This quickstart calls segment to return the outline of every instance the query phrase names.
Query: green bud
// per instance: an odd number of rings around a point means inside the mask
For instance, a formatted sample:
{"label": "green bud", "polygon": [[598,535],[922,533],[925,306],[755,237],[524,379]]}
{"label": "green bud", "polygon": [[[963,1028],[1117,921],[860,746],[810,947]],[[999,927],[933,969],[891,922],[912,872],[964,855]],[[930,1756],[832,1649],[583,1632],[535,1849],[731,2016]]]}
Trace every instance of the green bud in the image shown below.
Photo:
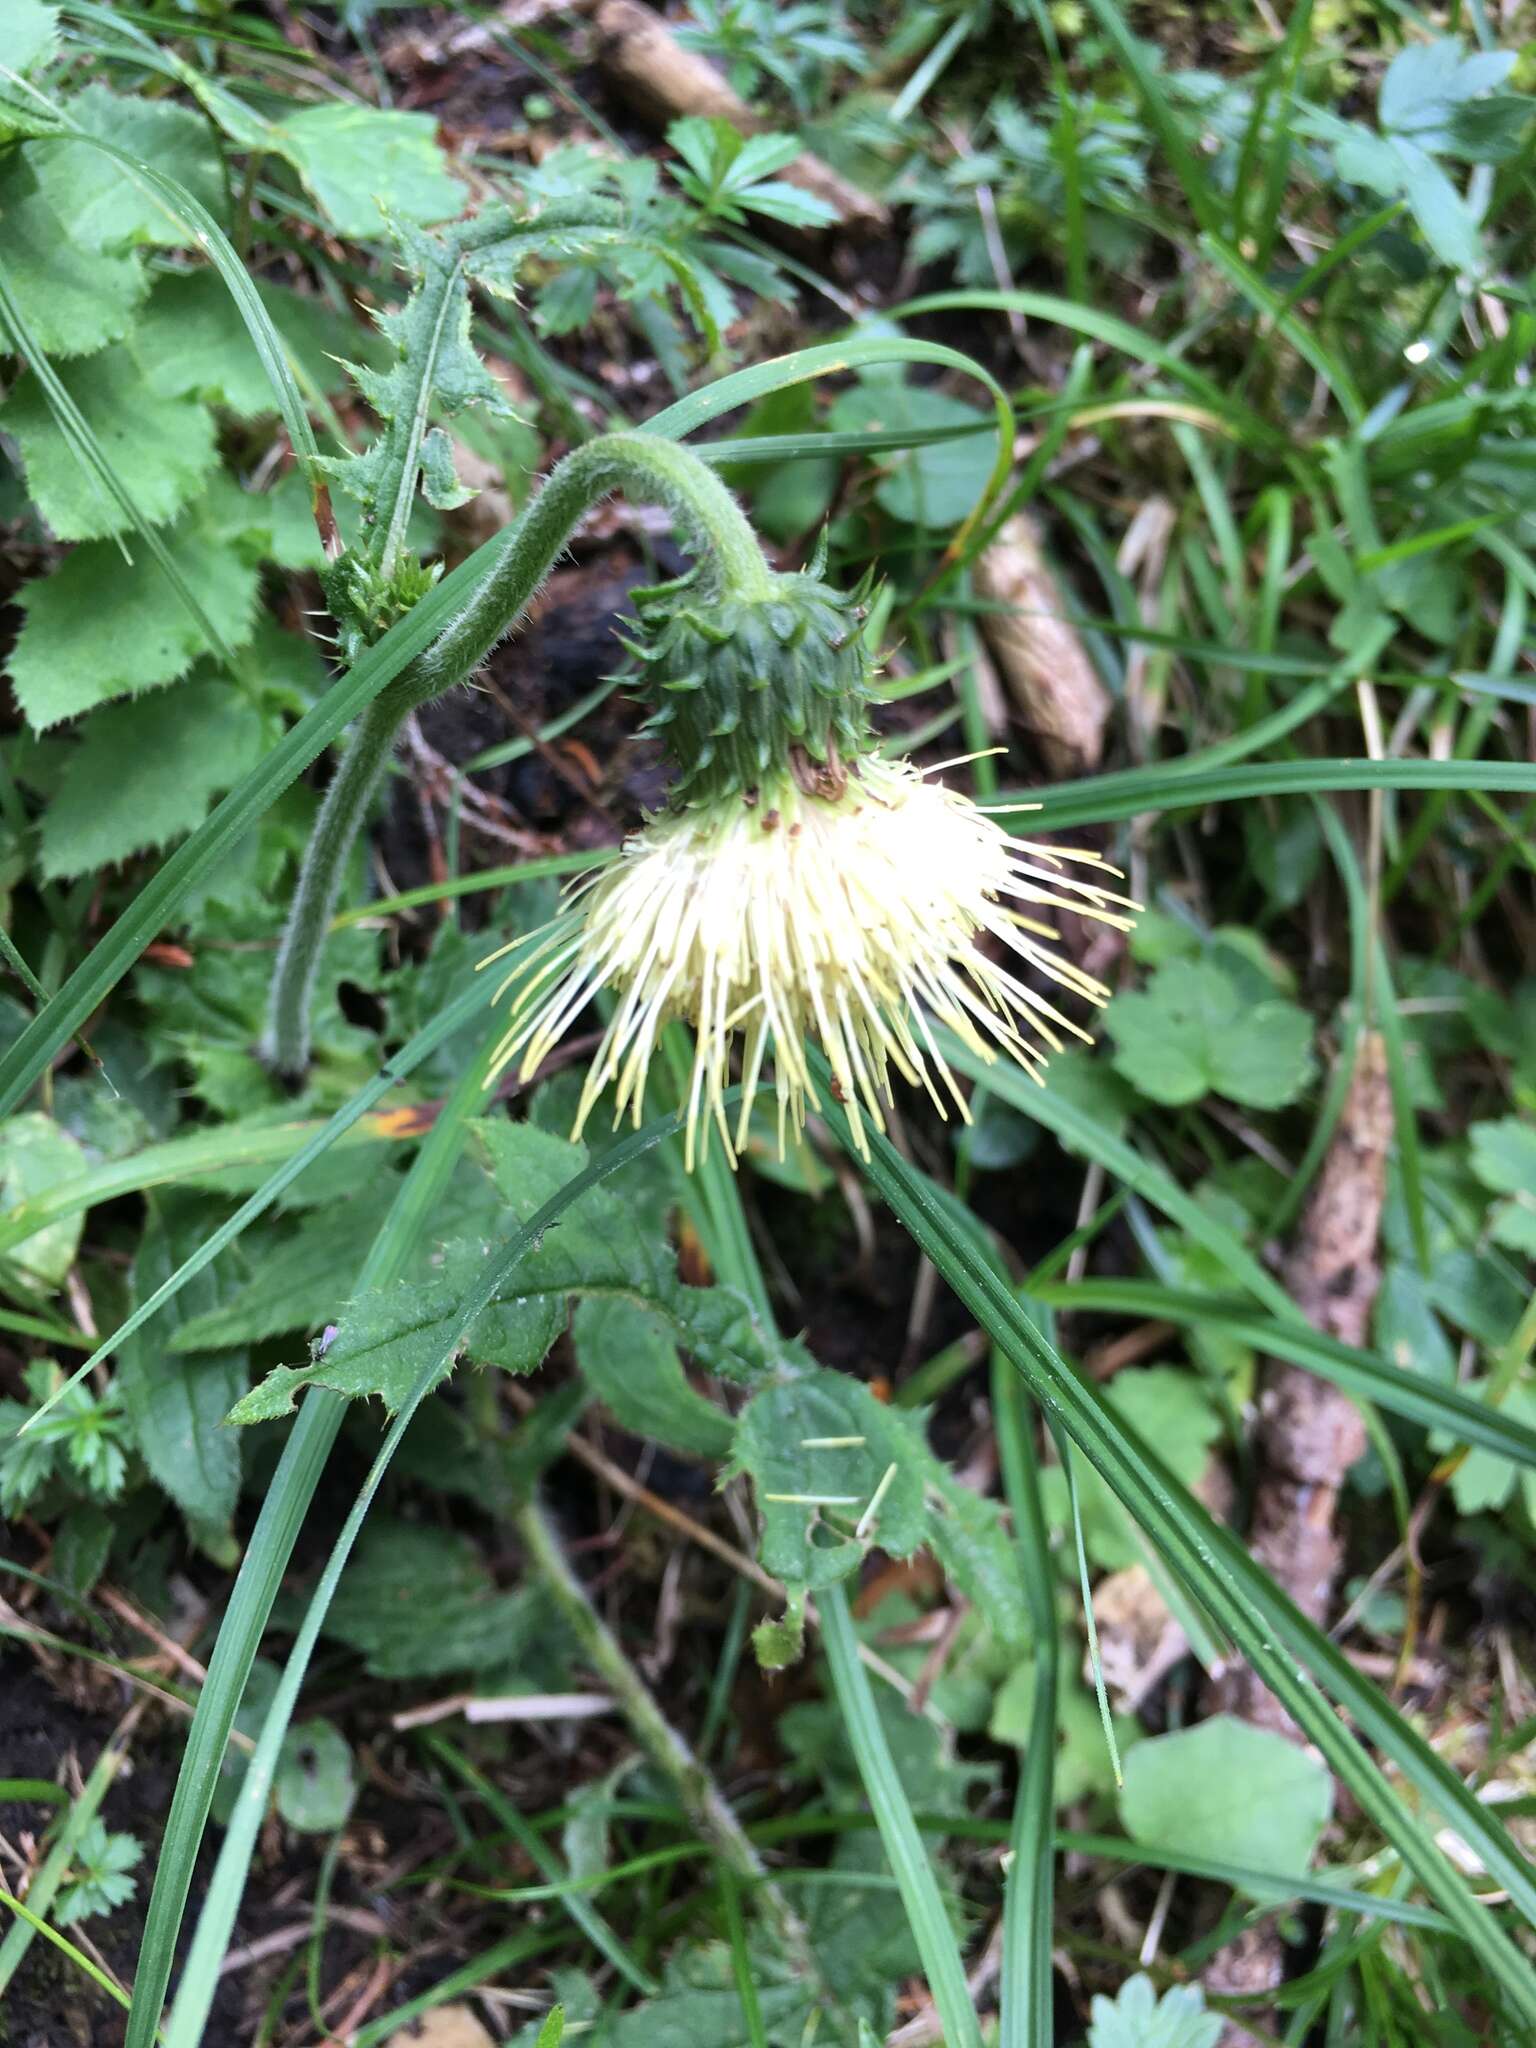
{"label": "green bud", "polygon": [[803,784],[840,782],[845,768],[873,744],[867,713],[873,665],[863,640],[863,592],[845,595],[807,571],[771,576],[764,594],[709,596],[694,574],[635,595],[641,632],[624,643],[641,663],[640,690],[656,707],[645,729],[663,738],[676,766],[675,803],[679,809],[733,795],[746,797],[791,775]]}

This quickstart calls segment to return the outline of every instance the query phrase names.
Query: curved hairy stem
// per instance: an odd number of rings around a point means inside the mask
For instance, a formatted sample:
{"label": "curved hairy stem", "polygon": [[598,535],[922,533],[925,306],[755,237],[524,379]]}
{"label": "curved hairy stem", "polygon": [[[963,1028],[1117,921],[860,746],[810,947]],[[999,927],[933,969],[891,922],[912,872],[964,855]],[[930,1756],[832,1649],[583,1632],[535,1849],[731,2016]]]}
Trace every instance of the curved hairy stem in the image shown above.
{"label": "curved hairy stem", "polygon": [[300,1079],[308,1066],[310,1006],[323,945],[350,850],[389,762],[401,723],[412,710],[465,681],[518,622],[584,514],[603,498],[620,490],[636,501],[660,504],[672,515],[712,594],[759,597],[771,589],[770,573],[753,530],[731,494],[710,468],[683,446],[641,433],[618,433],[598,438],[565,457],[504,537],[491,575],[434,642],[383,691],[359,722],[326,798],[306,853],[282,940],[270,994],[263,1057],[284,1078]]}

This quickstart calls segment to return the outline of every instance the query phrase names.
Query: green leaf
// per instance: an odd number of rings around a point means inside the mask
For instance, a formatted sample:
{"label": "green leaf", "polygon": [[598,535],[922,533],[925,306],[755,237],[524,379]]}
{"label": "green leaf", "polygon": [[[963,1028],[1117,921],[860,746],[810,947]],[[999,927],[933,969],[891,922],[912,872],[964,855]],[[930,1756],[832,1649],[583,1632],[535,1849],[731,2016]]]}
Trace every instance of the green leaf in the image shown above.
{"label": "green leaf", "polygon": [[1333,1785],[1326,1765],[1279,1734],[1222,1714],[1191,1728],[1141,1741],[1126,1756],[1120,1806],[1122,1822],[1134,1840],[1161,1849],[1200,1855],[1279,1875],[1299,1875],[1308,1868],[1315,1845],[1332,1809]]}
{"label": "green leaf", "polygon": [[[158,398],[147,392],[140,368],[126,345],[103,350],[69,369],[62,380],[147,522],[156,525],[172,519],[205,484],[218,460],[213,418],[205,407],[184,398]],[[81,464],[34,376],[20,378],[0,411],[0,421],[16,439],[25,465],[30,496],[57,537],[64,540],[100,539],[132,530],[128,516]]]}
{"label": "green leaf", "polygon": [[[111,250],[138,243],[177,249],[187,242],[186,228],[154,190],[87,142],[65,139],[29,143],[27,150],[36,167],[39,185],[81,246]],[[68,100],[70,125],[142,159],[186,188],[217,220],[225,211],[224,182],[208,125],[198,113],[164,99],[122,96],[94,83]]]}
{"label": "green leaf", "polygon": [[430,114],[332,102],[291,113],[272,130],[272,140],[295,169],[336,232],[351,239],[379,236],[396,221],[422,225],[450,218],[463,210],[466,190],[448,171],[436,138],[436,119]]}
{"label": "green leaf", "polygon": [[[804,1377],[766,1388],[753,1397],[738,1419],[730,1470],[751,1476],[763,1525],[760,1553],[764,1567],[782,1580],[819,1588],[853,1572],[874,1543],[894,1557],[908,1556],[925,1540],[924,1471],[927,1456],[916,1417],[878,1402],[867,1386],[842,1374],[818,1369]],[[879,1501],[862,1537],[854,1533],[879,1490]]]}
{"label": "green leaf", "polygon": [[52,357],[84,356],[124,337],[148,286],[141,261],[132,253],[111,254],[81,246],[50,198],[38,188],[32,164],[18,151],[0,164],[0,224],[3,228],[5,267],[11,290],[37,345]]}
{"label": "green leaf", "polygon": [[[160,279],[136,324],[129,344],[149,390],[160,398],[195,398],[219,405],[245,420],[277,412],[278,400],[242,313],[216,270],[205,267]],[[256,287],[292,367],[306,385],[321,392],[341,387],[346,377],[338,356],[356,355],[367,341],[362,331],[314,297],[263,282]]]}
{"label": "green leaf", "polygon": [[[616,1296],[659,1312],[698,1364],[716,1375],[754,1383],[791,1355],[756,1322],[746,1301],[726,1288],[694,1289],[678,1280],[675,1257],[655,1222],[601,1186],[587,1192],[523,1259],[513,1279],[465,1340],[464,1349],[475,1359],[520,1372],[535,1369],[563,1327],[569,1297]],[[481,1277],[488,1248],[483,1236],[450,1243],[430,1278],[410,1278],[349,1305],[335,1337],[307,1368],[278,1368],[239,1406],[232,1419],[245,1423],[286,1413],[300,1387],[319,1384],[354,1397],[377,1396],[393,1409],[414,1384],[427,1359],[439,1356],[460,1304]],[[570,1179],[586,1154],[533,1125],[494,1120],[475,1127],[498,1189],[502,1222],[526,1218]]]}
{"label": "green leaf", "polygon": [[1143,1974],[1128,1979],[1113,2002],[1099,1993],[1092,1998],[1088,2048],[1216,2048],[1225,2024],[1221,2015],[1205,2013],[1203,1990],[1197,1985],[1173,1985],[1159,1998],[1151,1979]]}
{"label": "green leaf", "polygon": [[1297,1099],[1311,1075],[1312,1020],[1297,1005],[1277,999],[1247,1002],[1230,976],[1209,961],[1178,961],[1158,969],[1145,990],[1116,996],[1106,1014],[1106,1026],[1116,1042],[1115,1068],[1151,1100],[1173,1105],[1194,1102],[1213,1091],[1252,1108],[1279,1108]]}
{"label": "green leaf", "polygon": [[[41,872],[49,880],[96,872],[146,849],[161,847],[199,824],[215,794],[230,787],[260,760],[267,728],[257,707],[229,680],[210,678],[97,710],[84,722],[79,742],[66,756],[41,824]],[[132,778],[123,775],[124,761],[135,763]]]}
{"label": "green leaf", "polygon": [[1423,149],[1403,139],[1395,138],[1391,145],[1402,166],[1403,190],[1421,232],[1440,261],[1461,273],[1476,276],[1484,269],[1485,255],[1475,213],[1441,165]]}
{"label": "green leaf", "polygon": [[[115,543],[100,542],[76,546],[52,574],[32,580],[16,596],[26,618],[11,659],[12,684],[30,725],[40,731],[115,698],[176,681],[202,656],[213,651],[206,635],[185,609],[169,581],[152,561],[129,563]],[[221,534],[205,530],[202,501],[192,506],[166,538],[170,552],[218,633],[235,649],[248,643],[253,634],[259,588],[259,570]]]}
{"label": "green leaf", "polygon": [[1395,55],[1382,79],[1377,114],[1383,128],[1399,135],[1412,135],[1424,149],[1443,150],[1453,140],[1451,124],[1458,109],[1504,83],[1519,62],[1516,51],[1487,50],[1465,55],[1459,37],[1444,37],[1428,43],[1409,43]]}
{"label": "green leaf", "polygon": [[[196,1276],[171,1302],[158,1332],[136,1331],[120,1349],[118,1382],[140,1451],[153,1477],[200,1532],[222,1532],[229,1528],[239,1496],[241,1453],[239,1433],[224,1426],[223,1416],[248,1383],[248,1360],[243,1350],[187,1354],[171,1350],[167,1337],[185,1318],[214,1306],[229,1287],[228,1267],[216,1261]],[[208,1229],[208,1205],[203,1198],[177,1194],[154,1204],[132,1268],[131,1287],[135,1302],[152,1293],[199,1243]]]}
{"label": "green leaf", "polygon": [[[979,430],[975,436],[920,446],[884,459],[874,497],[890,516],[905,523],[940,530],[956,526],[972,511],[986,484],[998,447],[994,433]],[[897,431],[971,424],[985,430],[988,420],[978,409],[943,392],[910,384],[888,374],[867,380],[838,396],[828,411],[828,424],[836,431]]]}
{"label": "green leaf", "polygon": [[109,1513],[94,1502],[83,1502],[71,1508],[55,1530],[49,1568],[50,1574],[81,1599],[90,1594],[105,1568],[113,1543],[114,1525]]}
{"label": "green leaf", "polygon": [[506,1594],[498,1592],[473,1542],[462,1534],[375,1517],[366,1527],[327,1616],[325,1633],[358,1651],[372,1676],[391,1679],[431,1678],[454,1672],[475,1672],[515,1664],[524,1648],[552,1629],[551,1611],[541,1594],[527,1586]]}
{"label": "green leaf", "polygon": [[1490,1220],[1492,1233],[1498,1242],[1530,1256],[1536,1256],[1536,1124],[1517,1116],[1473,1124],[1470,1128],[1472,1170],[1485,1188],[1511,1198],[1494,1209]]}
{"label": "green leaf", "polygon": [[466,266],[470,251],[494,246],[511,228],[511,215],[497,207],[435,238],[400,225],[394,231],[414,283],[403,309],[381,315],[378,323],[394,357],[388,370],[354,369],[355,379],[381,422],[381,430],[363,452],[325,459],[321,466],[364,510],[368,540],[343,558],[325,581],[334,612],[357,643],[369,642],[420,594],[421,569],[407,547],[407,528],[419,489],[437,509],[450,509],[472,495],[458,483],[446,434],[427,425],[430,414],[453,415],[472,405],[509,415],[511,406],[472,345]]}
{"label": "green leaf", "polygon": [[[1089,1797],[1106,1797],[1116,1791],[1114,1769],[1096,1699],[1064,1659],[1058,1667],[1055,1718],[1056,1746],[1053,1774],[1053,1800],[1057,1810]],[[987,1730],[990,1739],[1026,1750],[1034,1730],[1038,1664],[1032,1657],[1018,1664],[996,1694]],[[1122,1756],[1141,1739],[1138,1724],[1128,1716],[1114,1716],[1115,1737]]]}
{"label": "green leaf", "polygon": [[[13,1117],[0,1125],[0,1208],[11,1211],[20,1203],[80,1177],[88,1164],[81,1146],[51,1118],[39,1112]],[[45,1226],[12,1248],[0,1262],[0,1285],[29,1297],[40,1287],[52,1292],[62,1285],[78,1252],[85,1218],[77,1213]]]}
{"label": "green leaf", "polygon": [[274,1787],[277,1809],[285,1821],[301,1833],[333,1833],[345,1824],[357,1794],[351,1750],[346,1738],[330,1719],[318,1718],[292,1726],[286,1737]]}
{"label": "green leaf", "polygon": [[58,31],[58,7],[39,0],[8,0],[7,43],[4,61],[8,69],[24,74],[52,54]]}
{"label": "green leaf", "polygon": [[576,1362],[586,1380],[620,1426],[637,1435],[704,1458],[723,1459],[730,1451],[734,1432],[731,1418],[688,1384],[671,1331],[658,1316],[621,1298],[582,1301],[574,1317],[572,1334]]}
{"label": "green leaf", "polygon": [[70,1862],[72,1880],[57,1898],[52,1915],[56,1926],[69,1926],[85,1918],[113,1911],[133,1896],[136,1881],[129,1874],[143,1857],[142,1844],[130,1833],[109,1833],[102,1820],[92,1820],[77,1842]]}

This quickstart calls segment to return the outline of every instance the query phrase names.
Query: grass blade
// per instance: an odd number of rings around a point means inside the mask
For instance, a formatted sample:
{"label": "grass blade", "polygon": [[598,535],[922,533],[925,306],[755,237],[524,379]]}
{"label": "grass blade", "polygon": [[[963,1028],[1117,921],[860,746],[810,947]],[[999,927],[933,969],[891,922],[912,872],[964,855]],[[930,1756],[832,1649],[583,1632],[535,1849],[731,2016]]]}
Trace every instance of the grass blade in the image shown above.
{"label": "grass blade", "polygon": [[[1497,1820],[1327,1638],[1305,1620],[1230,1531],[1216,1523],[1041,1335],[922,1179],[879,1134],[870,1134],[871,1155],[864,1169],[918,1245],[1028,1383],[1047,1413],[1068,1433],[1190,1590],[1219,1621],[1452,1922],[1529,2025],[1536,2021],[1536,1974],[1489,1909],[1479,1903],[1436,1842],[1434,1826],[1406,1804],[1330,1705],[1328,1695],[1354,1717],[1363,1738],[1392,1760],[1421,1799],[1450,1822],[1530,1926],[1536,1926],[1536,1876]],[[852,1157],[858,1158],[846,1120],[831,1099],[830,1074],[818,1052],[811,1054],[827,1122]]]}
{"label": "grass blade", "polygon": [[841,1584],[833,1584],[817,1594],[823,1640],[838,1708],[896,1880],[943,2030],[946,2048],[981,2048],[981,2032],[956,1943],[932,1867],[897,1772],[863,1667],[846,1592]]}
{"label": "grass blade", "polygon": [[[265,1817],[280,1751],[315,1646],[344,1567],[394,1455],[422,1401],[437,1384],[475,1320],[509,1283],[525,1254],[575,1201],[680,1128],[676,1113],[656,1119],[576,1175],[518,1230],[459,1309],[454,1325],[395,1418],[331,1552],[292,1649],[236,1801],[165,2034],[165,2048],[194,2048],[201,2040],[259,1830]],[[420,1210],[430,1207],[459,1152],[467,1119],[486,1091],[484,1064],[477,1060],[454,1095],[452,1113],[441,1119],[399,1199],[400,1221],[392,1214],[371,1256],[362,1286],[381,1285],[418,1232]],[[126,2048],[148,2048],[160,2005],[152,1989],[140,2004],[138,1985]]]}

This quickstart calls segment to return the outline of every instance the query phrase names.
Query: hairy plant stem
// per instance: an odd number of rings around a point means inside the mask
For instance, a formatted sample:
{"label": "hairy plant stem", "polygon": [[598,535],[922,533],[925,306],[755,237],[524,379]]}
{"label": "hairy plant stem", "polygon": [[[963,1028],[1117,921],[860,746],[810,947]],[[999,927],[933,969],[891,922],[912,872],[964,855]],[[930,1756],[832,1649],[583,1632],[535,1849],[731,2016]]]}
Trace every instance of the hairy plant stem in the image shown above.
{"label": "hairy plant stem", "polygon": [[660,504],[671,514],[700,569],[706,597],[762,597],[772,589],[771,575],[752,528],[735,500],[710,467],[679,444],[641,433],[616,433],[601,437],[566,455],[504,537],[499,558],[485,582],[434,643],[382,691],[360,719],[330,787],[306,852],[280,947],[269,997],[262,1057],[284,1079],[301,1080],[309,1063],[311,1006],[316,976],[348,857],[391,757],[400,726],[412,710],[467,680],[498,642],[515,627],[583,516],[606,496],[621,491],[636,501]]}
{"label": "hairy plant stem", "polygon": [[791,1967],[819,1984],[823,1976],[802,1921],[777,1887],[706,1766],[668,1721],[645,1682],[597,1611],[572,1569],[559,1538],[538,1500],[532,1497],[514,1511],[512,1520],[528,1561],[547,1587],[577,1638],[583,1655],[614,1695],[636,1739],[651,1763],[669,1780],[691,1822],[736,1877],[754,1887]]}

